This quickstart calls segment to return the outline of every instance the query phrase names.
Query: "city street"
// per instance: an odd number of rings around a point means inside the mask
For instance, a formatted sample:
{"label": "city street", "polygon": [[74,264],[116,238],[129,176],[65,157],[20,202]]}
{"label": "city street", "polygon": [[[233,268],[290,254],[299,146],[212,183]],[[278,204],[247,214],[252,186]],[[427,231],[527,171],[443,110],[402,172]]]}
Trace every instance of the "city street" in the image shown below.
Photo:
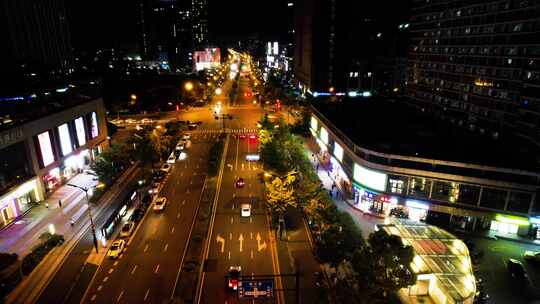
{"label": "city street", "polygon": [[150,302],[155,303],[160,302],[170,297],[188,238],[206,176],[208,151],[211,144],[215,139],[213,135],[193,135],[191,148],[187,150],[187,159],[177,162],[173,167],[161,191],[158,196],[166,197],[168,201],[164,211],[156,211],[149,209],[137,232],[130,241],[128,248],[117,260],[105,259],[87,292],[84,303],[101,303],[110,302],[112,298],[117,302],[125,303]]}

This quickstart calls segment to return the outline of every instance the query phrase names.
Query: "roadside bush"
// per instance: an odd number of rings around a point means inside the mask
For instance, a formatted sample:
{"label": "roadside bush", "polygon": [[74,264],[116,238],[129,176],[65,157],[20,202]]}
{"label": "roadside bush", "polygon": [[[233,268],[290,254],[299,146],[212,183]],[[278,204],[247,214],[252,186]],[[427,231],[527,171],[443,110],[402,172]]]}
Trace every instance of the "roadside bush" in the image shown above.
{"label": "roadside bush", "polygon": [[43,233],[39,238],[42,242],[33,248],[31,253],[30,253],[23,258],[21,268],[22,273],[26,276],[30,274],[33,270],[50,251],[55,247],[61,245],[64,241],[64,237],[61,235],[47,233]]}
{"label": "roadside bush", "polygon": [[0,253],[0,269],[4,269],[10,266],[16,262],[18,258],[18,255],[13,253],[12,254],[8,253]]}

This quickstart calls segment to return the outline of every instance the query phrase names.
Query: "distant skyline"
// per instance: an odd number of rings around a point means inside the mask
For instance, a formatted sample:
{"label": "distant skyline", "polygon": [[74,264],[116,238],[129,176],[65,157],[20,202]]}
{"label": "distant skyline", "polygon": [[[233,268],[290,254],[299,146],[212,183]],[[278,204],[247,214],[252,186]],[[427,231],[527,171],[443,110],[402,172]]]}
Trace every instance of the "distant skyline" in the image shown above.
{"label": "distant skyline", "polygon": [[[136,1],[124,0],[110,1],[97,0],[90,2],[65,1],[73,45],[78,50],[91,50],[99,48],[121,48],[134,51],[137,39],[136,26]],[[247,1],[243,0],[237,1],[208,0],[208,19],[210,40],[211,44],[219,44],[225,42],[232,42],[256,33],[266,36],[272,36],[285,35],[288,27],[282,17],[287,8],[287,0],[268,1],[269,4],[263,5],[261,1]]]}

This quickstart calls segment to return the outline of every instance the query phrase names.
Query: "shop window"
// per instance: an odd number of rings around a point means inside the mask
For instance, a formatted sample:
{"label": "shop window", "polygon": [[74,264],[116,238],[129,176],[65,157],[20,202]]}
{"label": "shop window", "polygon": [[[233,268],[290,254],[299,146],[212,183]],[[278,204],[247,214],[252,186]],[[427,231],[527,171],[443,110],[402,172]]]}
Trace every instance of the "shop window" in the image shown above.
{"label": "shop window", "polygon": [[389,179],[389,184],[388,188],[391,193],[401,194],[405,194],[407,183],[407,177],[401,176],[390,176]]}
{"label": "shop window", "polygon": [[488,188],[484,188],[482,192],[482,195],[480,203],[481,206],[487,208],[502,210],[504,209],[507,192],[507,191],[496,189]]}
{"label": "shop window", "polygon": [[510,194],[508,203],[507,208],[508,211],[511,211],[523,213],[528,213],[529,208],[531,201],[531,197],[532,197],[530,193],[518,192],[511,192]]}
{"label": "shop window", "polygon": [[431,181],[427,179],[418,177],[413,177],[410,182],[409,195],[415,196],[418,197],[427,198],[429,195],[431,185]]}
{"label": "shop window", "polygon": [[433,186],[432,194],[432,198],[435,199],[454,202],[455,201],[454,190],[455,187],[453,183],[441,181],[434,181]]}

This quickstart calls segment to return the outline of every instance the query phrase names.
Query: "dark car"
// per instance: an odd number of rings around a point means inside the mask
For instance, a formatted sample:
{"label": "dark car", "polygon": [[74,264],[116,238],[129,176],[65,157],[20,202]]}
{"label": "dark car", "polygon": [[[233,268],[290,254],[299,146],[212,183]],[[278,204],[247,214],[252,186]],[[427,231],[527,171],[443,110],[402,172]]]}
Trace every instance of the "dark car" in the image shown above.
{"label": "dark car", "polygon": [[506,261],[507,267],[507,269],[509,273],[513,279],[521,281],[525,281],[528,280],[528,276],[525,269],[523,264],[519,261],[515,259],[509,259]]}
{"label": "dark car", "polygon": [[235,184],[236,188],[243,188],[245,185],[245,180],[242,178],[238,178]]}
{"label": "dark car", "polygon": [[163,180],[166,175],[162,170],[156,170],[153,175],[153,180],[155,181],[159,181]]}
{"label": "dark car", "polygon": [[238,289],[238,284],[240,279],[241,273],[241,266],[230,266],[229,270],[227,274],[227,287],[230,292],[236,292]]}
{"label": "dark car", "polygon": [[139,208],[138,208],[134,210],[130,218],[130,221],[137,222],[141,221],[144,215],[144,210]]}

